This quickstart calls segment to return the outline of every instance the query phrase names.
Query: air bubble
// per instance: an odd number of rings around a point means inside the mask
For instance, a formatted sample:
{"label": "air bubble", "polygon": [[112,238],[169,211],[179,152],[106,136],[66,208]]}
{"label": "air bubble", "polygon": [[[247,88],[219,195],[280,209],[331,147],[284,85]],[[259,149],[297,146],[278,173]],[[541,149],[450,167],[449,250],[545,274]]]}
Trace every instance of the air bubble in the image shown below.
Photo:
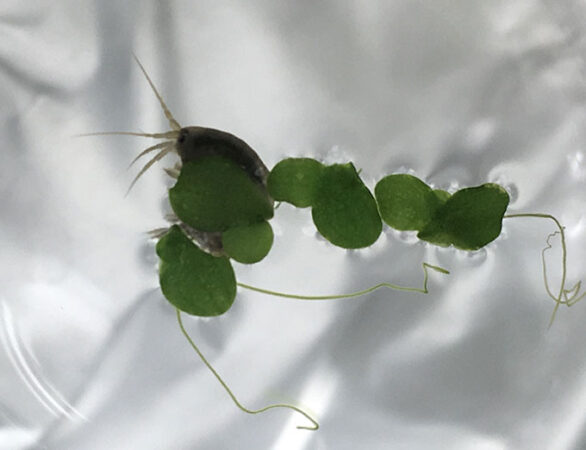
{"label": "air bubble", "polygon": [[417,232],[415,231],[399,231],[393,230],[393,233],[397,240],[411,245],[416,244],[420,241],[417,237]]}
{"label": "air bubble", "polygon": [[456,180],[452,180],[449,184],[447,189],[446,190],[450,193],[452,194],[460,190],[460,183]]}
{"label": "air bubble", "polygon": [[470,265],[475,266],[481,265],[486,260],[488,256],[488,252],[485,246],[481,249],[474,251],[457,251],[457,258],[462,261],[464,261],[466,265]]}
{"label": "air bubble", "polygon": [[350,156],[343,150],[341,149],[339,145],[333,145],[323,156],[323,163],[326,165],[337,164],[341,164],[346,163],[351,160]]}

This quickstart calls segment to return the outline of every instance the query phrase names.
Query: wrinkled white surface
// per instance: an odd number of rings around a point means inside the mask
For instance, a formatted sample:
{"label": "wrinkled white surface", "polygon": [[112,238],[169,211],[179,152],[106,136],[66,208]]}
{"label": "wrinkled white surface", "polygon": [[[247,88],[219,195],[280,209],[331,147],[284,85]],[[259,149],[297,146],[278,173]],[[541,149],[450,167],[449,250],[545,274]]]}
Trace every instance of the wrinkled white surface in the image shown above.
{"label": "wrinkled white surface", "polygon": [[[420,287],[422,260],[451,269],[451,275],[432,274],[429,296],[380,290],[364,298],[317,303],[284,300],[241,291],[233,308],[221,319],[185,319],[191,334],[245,405],[253,408],[287,400],[310,408],[323,427],[316,433],[295,430],[304,418],[284,409],[251,417],[237,410],[179,333],[173,310],[158,290],[154,249],[142,232],[164,225],[166,180],[160,163],[141,180],[126,199],[123,194],[136,172],[123,169],[151,140],[125,137],[74,138],[74,134],[105,130],[164,131],[167,127],[154,97],[132,59],[132,51],[140,57],[180,124],[216,127],[239,135],[258,151],[270,168],[285,156],[311,156],[333,161],[353,160],[370,187],[385,174],[408,170],[443,189],[498,181],[512,192],[511,212],[545,212],[557,215],[567,228],[570,284],[586,277],[586,146],[585,93],[586,7],[582,0],[400,1],[220,1],[128,2],[65,0],[54,2],[0,2],[0,277],[0,449],[73,449],[581,449],[586,448],[586,303],[561,309],[553,328],[546,330],[553,304],[544,294],[539,253],[553,224],[537,219],[507,220],[501,238],[474,254],[428,246],[388,229],[371,249],[350,252],[335,248],[316,236],[308,212],[281,205],[274,221],[276,243],[269,257],[258,265],[236,267],[239,281],[284,291],[313,294],[355,291],[383,280]],[[551,253],[552,283],[559,279],[559,248]]]}

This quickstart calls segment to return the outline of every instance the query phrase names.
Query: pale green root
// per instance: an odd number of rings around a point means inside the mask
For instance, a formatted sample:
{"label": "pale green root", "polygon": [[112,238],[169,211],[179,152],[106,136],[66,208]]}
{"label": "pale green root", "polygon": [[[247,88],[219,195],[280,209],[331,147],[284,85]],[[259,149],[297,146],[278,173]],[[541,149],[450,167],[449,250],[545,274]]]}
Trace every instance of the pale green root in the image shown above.
{"label": "pale green root", "polygon": [[[554,321],[560,305],[564,304],[569,307],[575,304],[586,296],[586,291],[580,295],[581,281],[577,282],[572,288],[566,290],[567,274],[567,249],[564,228],[554,216],[548,214],[532,213],[523,213],[519,214],[513,214],[505,215],[504,218],[543,218],[553,220],[557,227],[559,229],[553,233],[549,234],[546,240],[546,246],[542,251],[542,269],[545,288],[548,295],[556,303],[549,322],[549,327],[551,327]],[[550,288],[547,275],[547,267],[545,258],[545,254],[552,246],[549,239],[559,234],[561,238],[562,254],[562,269],[560,287],[557,295],[553,294]]]}
{"label": "pale green root", "polygon": [[248,409],[242,405],[218,373],[208,361],[186,331],[182,321],[180,309],[176,309],[177,319],[182,333],[203,362],[216,378],[231,398],[237,407],[244,412],[250,414],[258,414],[274,408],[288,408],[301,414],[309,420],[314,425],[310,426],[297,426],[298,429],[314,431],[319,428],[319,423],[306,412],[300,408],[289,404],[274,404],[255,410]]}

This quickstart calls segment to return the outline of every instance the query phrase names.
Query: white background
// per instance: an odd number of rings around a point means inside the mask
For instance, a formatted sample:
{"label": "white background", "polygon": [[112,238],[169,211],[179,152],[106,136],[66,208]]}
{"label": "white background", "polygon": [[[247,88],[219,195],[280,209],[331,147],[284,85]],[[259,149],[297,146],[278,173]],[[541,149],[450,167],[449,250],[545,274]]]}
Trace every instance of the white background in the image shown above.
{"label": "white background", "polygon": [[[581,449],[586,447],[586,302],[561,310],[551,330],[546,329],[553,306],[543,288],[539,253],[553,224],[537,219],[507,219],[500,239],[475,254],[418,243],[412,234],[385,230],[373,248],[354,252],[335,248],[316,235],[308,211],[281,205],[272,224],[277,234],[272,254],[256,266],[235,266],[239,281],[288,292],[326,294],[358,290],[382,281],[421,286],[423,260],[449,268],[451,275],[432,274],[429,296],[380,290],[364,298],[319,303],[287,300],[241,291],[229,313],[216,319],[185,319],[190,333],[245,405],[255,409],[271,402],[290,401],[308,408],[321,422],[317,433],[295,430],[304,417],[283,409],[251,417],[237,410],[179,333],[173,310],[159,292],[154,247],[143,232],[165,225],[167,179],[161,168],[174,164],[171,157],[145,175],[125,199],[124,194],[137,169],[124,171],[131,159],[152,141],[122,136],[79,138],[78,133],[108,130],[164,131],[167,127],[155,98],[131,57],[136,52],[181,124],[215,127],[236,134],[254,147],[270,168],[285,156],[311,156],[330,162],[353,161],[370,187],[386,174],[409,171],[440,188],[455,189],[491,181],[504,185],[512,195],[509,212],[552,212],[566,225],[570,284],[586,276],[586,141],[585,98],[586,5],[579,0],[289,1],[31,1],[4,0],[0,5],[0,393],[0,449],[483,449]],[[560,278],[559,242],[550,254],[552,285]]]}

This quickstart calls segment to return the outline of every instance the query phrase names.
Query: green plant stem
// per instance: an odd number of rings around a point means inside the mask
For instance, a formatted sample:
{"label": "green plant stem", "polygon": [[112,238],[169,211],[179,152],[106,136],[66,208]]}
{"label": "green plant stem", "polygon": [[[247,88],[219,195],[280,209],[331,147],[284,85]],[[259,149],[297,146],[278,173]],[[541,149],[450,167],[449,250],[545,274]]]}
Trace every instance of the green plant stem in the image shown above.
{"label": "green plant stem", "polygon": [[295,411],[301,414],[309,420],[314,425],[310,426],[297,426],[298,429],[301,429],[313,431],[318,430],[319,426],[318,422],[309,415],[308,413],[297,407],[289,404],[273,404],[257,410],[252,410],[247,408],[242,405],[231,390],[213,367],[208,361],[186,331],[181,317],[181,313],[179,309],[176,308],[177,320],[182,333],[188,341],[191,346],[203,362],[216,378],[229,395],[237,407],[244,412],[250,414],[258,414],[274,408],[287,408]]}
{"label": "green plant stem", "polygon": [[449,274],[449,271],[443,268],[426,263],[422,264],[424,272],[423,288],[406,287],[384,282],[363,290],[347,294],[327,295],[310,296],[306,295],[291,294],[274,291],[257,287],[242,283],[237,283],[240,287],[257,292],[269,295],[293,299],[304,300],[328,300],[358,297],[370,293],[381,288],[386,288],[409,292],[416,292],[426,294],[428,293],[428,269],[432,269],[440,273]]}
{"label": "green plant stem", "polygon": [[[537,213],[521,213],[519,214],[509,214],[504,216],[504,218],[540,218],[549,219],[554,222],[558,229],[555,233],[548,235],[546,242],[546,246],[542,251],[542,268],[545,288],[548,294],[556,303],[549,322],[549,327],[551,327],[554,321],[560,305],[565,304],[569,306],[573,305],[586,296],[586,292],[578,296],[581,285],[580,281],[570,289],[565,288],[567,277],[567,249],[564,228],[558,220],[553,215]],[[545,252],[551,248],[550,239],[557,234],[560,234],[562,250],[562,273],[559,291],[557,295],[553,294],[549,286],[547,274],[547,268],[545,258]]]}

